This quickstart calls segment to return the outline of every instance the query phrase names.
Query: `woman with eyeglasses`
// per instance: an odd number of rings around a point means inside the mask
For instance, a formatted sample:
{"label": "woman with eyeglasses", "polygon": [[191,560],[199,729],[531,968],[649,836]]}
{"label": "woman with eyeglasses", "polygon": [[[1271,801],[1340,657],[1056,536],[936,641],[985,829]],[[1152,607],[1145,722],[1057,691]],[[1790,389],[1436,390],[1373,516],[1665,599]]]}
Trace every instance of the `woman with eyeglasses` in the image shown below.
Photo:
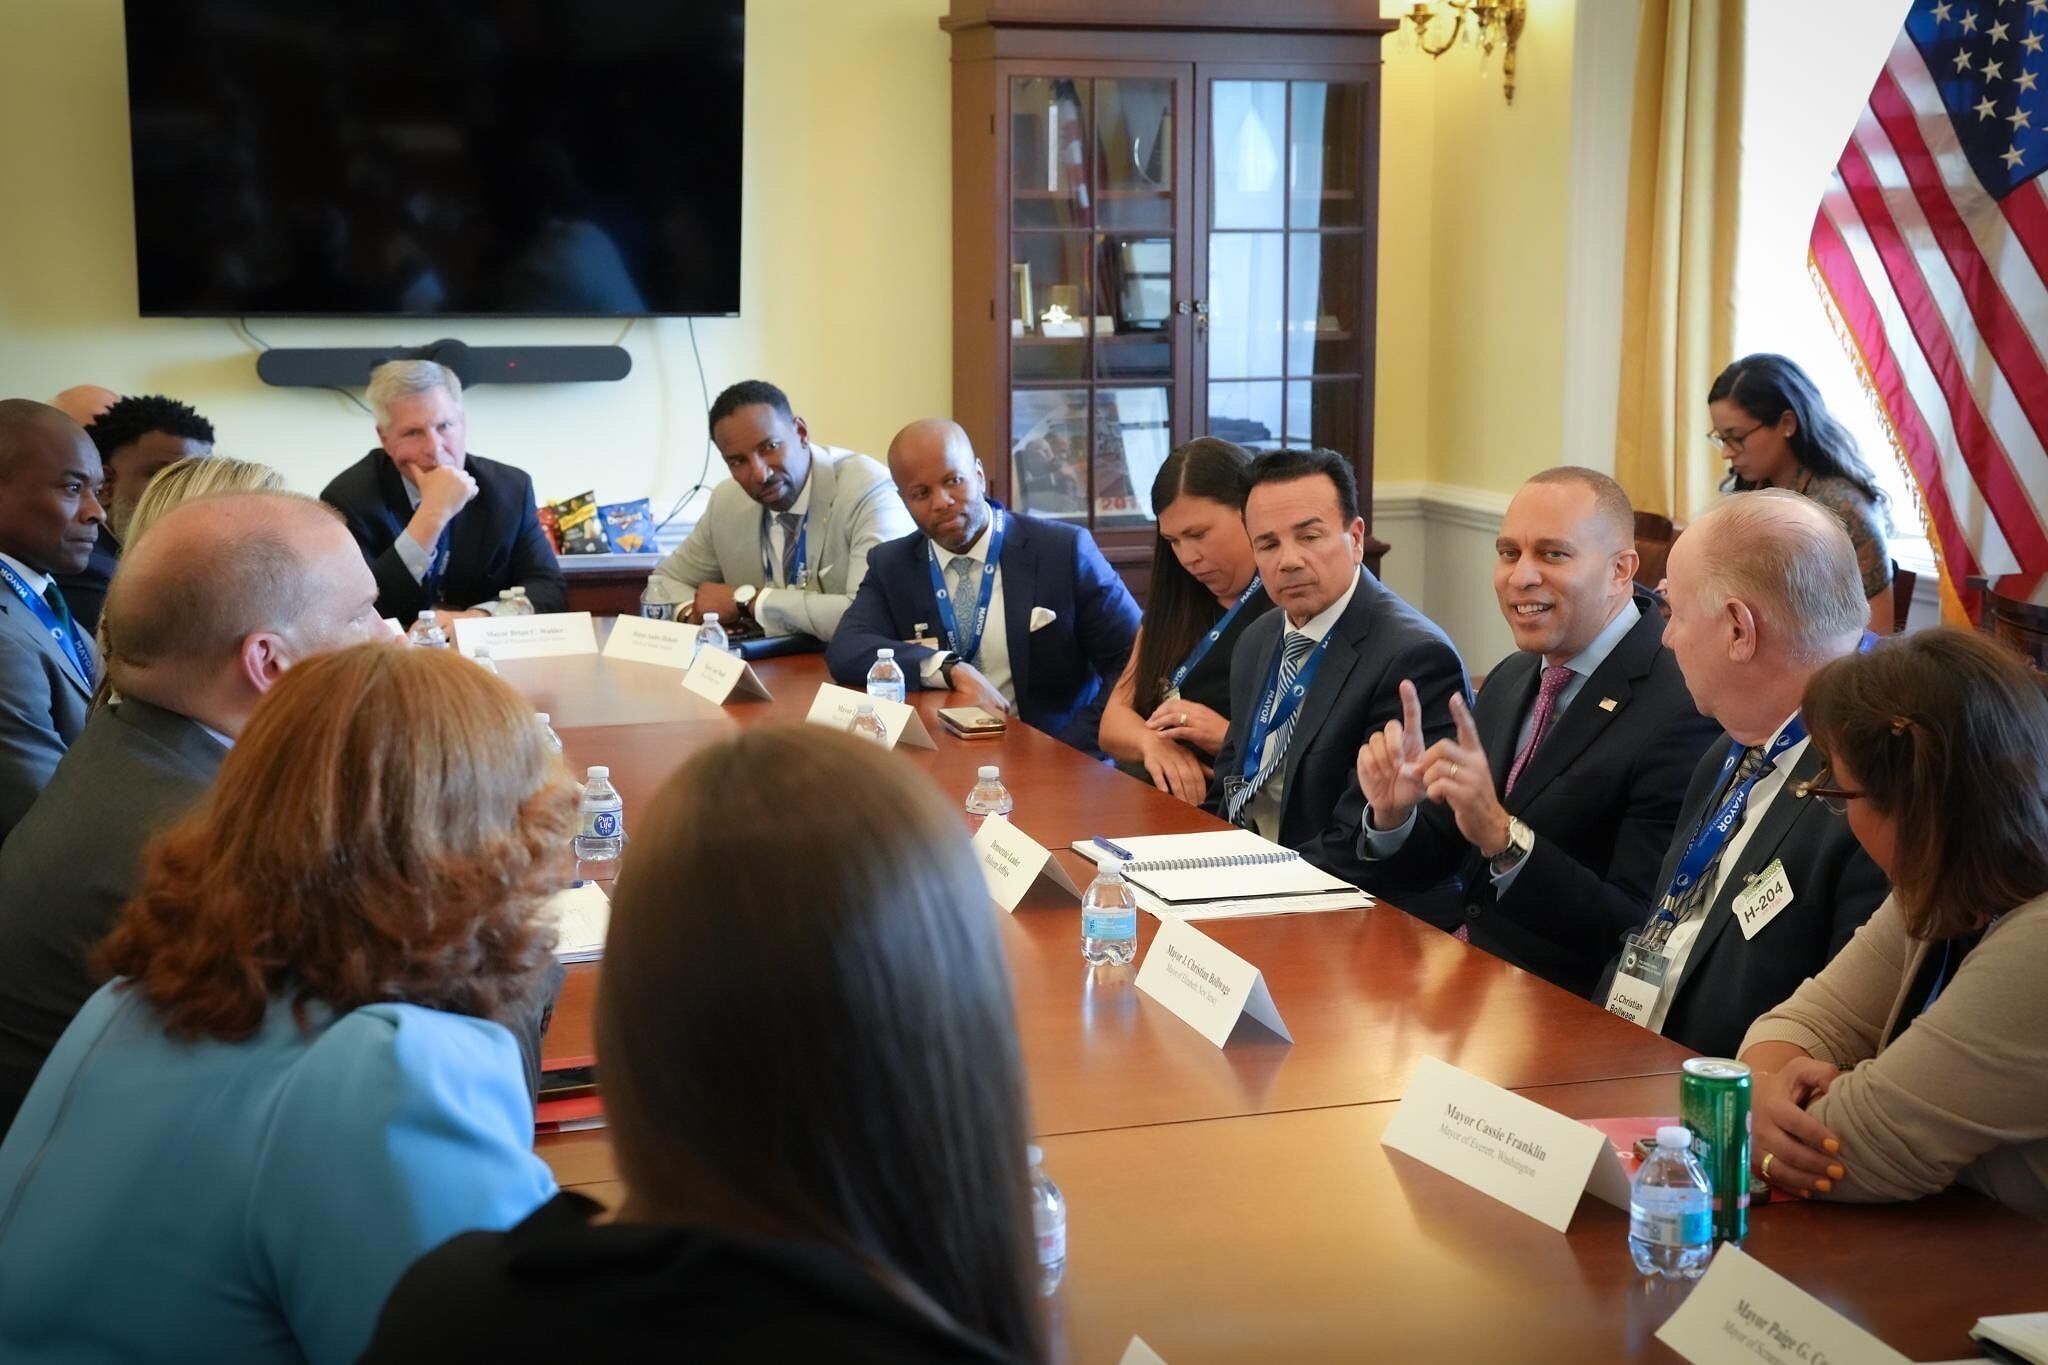
{"label": "woman with eyeglasses", "polygon": [[1242,630],[1273,606],[1259,582],[1243,515],[1252,457],[1240,447],[1217,438],[1203,436],[1174,449],[1160,469],[1150,490],[1158,534],[1147,606],[1127,667],[1106,701],[1099,731],[1100,746],[1126,771],[1193,805],[1205,798],[1211,766],[1228,730],[1230,658]]}
{"label": "woman with eyeglasses", "polygon": [[1852,832],[1892,881],[1893,893],[1834,960],[1750,1028],[1739,1055],[1755,1070],[1752,1160],[1759,1175],[1789,1194],[1864,1202],[1907,1200],[1964,1184],[2034,1218],[2048,1217],[2048,905],[2048,684],[2024,662],[1983,635],[1939,627],[1830,663],[1809,683],[1802,710],[1829,765],[1808,794],[1845,807]]}
{"label": "woman with eyeglasses", "polygon": [[1761,352],[1733,362],[1716,378],[1708,393],[1709,437],[1729,461],[1730,471],[1721,488],[1728,493],[1775,486],[1797,492],[1826,506],[1842,520],[1855,546],[1866,598],[1871,602],[1871,630],[1881,635],[1893,634],[1892,565],[1885,533],[1885,496],[1848,431],[1829,413],[1812,379],[1789,358]]}

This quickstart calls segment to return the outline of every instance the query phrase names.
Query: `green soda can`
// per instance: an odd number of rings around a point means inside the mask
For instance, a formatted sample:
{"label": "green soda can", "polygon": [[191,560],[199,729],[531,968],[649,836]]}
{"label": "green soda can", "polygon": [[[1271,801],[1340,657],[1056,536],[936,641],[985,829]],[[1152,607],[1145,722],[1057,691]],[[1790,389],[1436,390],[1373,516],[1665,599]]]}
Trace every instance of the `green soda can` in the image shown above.
{"label": "green soda can", "polygon": [[1711,1185],[1715,1243],[1738,1242],[1747,1238],[1750,1197],[1751,1109],[1751,1067],[1738,1061],[1715,1058],[1692,1058],[1683,1063],[1680,1084],[1680,1121],[1694,1134],[1695,1150]]}

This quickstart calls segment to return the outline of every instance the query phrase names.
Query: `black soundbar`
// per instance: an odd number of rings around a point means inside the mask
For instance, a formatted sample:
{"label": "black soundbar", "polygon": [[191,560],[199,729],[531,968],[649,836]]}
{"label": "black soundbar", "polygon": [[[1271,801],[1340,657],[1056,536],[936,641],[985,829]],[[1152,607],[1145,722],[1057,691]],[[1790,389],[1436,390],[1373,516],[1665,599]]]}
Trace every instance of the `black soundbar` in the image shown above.
{"label": "black soundbar", "polygon": [[615,381],[624,379],[631,371],[631,355],[623,347],[612,345],[471,347],[452,338],[417,347],[350,348],[273,347],[262,352],[257,359],[257,374],[268,385],[284,387],[299,386],[357,388],[367,385],[372,368],[392,359],[433,359],[453,370],[465,387],[487,383],[551,383]]}

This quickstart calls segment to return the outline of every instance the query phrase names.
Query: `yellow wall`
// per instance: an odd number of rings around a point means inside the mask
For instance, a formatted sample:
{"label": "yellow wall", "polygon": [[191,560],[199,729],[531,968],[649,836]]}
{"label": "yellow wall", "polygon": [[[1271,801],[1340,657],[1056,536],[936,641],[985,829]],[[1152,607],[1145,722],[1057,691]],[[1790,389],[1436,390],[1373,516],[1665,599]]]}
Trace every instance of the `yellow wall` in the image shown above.
{"label": "yellow wall", "polygon": [[[751,0],[749,21],[742,317],[695,324],[709,391],[757,374],[785,385],[822,439],[879,452],[908,417],[947,409],[950,391],[950,156],[948,42],[935,25],[947,0]],[[1477,74],[1476,54],[1457,50],[1438,61],[1391,47],[1384,72],[1377,448],[1380,481],[1435,481],[1504,491],[1558,456],[1573,0],[1533,0],[1514,107]],[[270,461],[308,491],[373,443],[367,417],[334,394],[262,386],[250,350],[224,321],[136,319],[119,0],[9,0],[0,6],[0,51],[29,54],[0,85],[0,171],[8,190],[0,237],[0,391],[39,398],[79,381],[183,396],[215,420],[226,452]],[[527,466],[546,496],[594,487],[606,499],[652,494],[664,505],[696,482],[705,454],[701,399],[687,323],[638,322],[625,339],[635,370],[623,384],[480,388],[471,396],[471,440],[479,451]],[[411,345],[452,334],[474,343],[612,341],[617,322],[274,322],[255,325],[272,345]]]}
{"label": "yellow wall", "polygon": [[[1520,45],[1516,98],[1510,106],[1501,97],[1498,72],[1482,81],[1475,52],[1456,50],[1436,61],[1432,169],[1434,250],[1429,297],[1431,444],[1428,478],[1448,484],[1505,492],[1562,457],[1565,279],[1571,132],[1573,0],[1533,0]],[[1418,52],[1394,52],[1392,66],[1425,59]]]}
{"label": "yellow wall", "polygon": [[[785,385],[822,440],[878,451],[909,417],[945,411],[950,399],[950,152],[948,43],[935,24],[945,0],[752,0],[749,5],[742,317],[696,322],[709,391],[757,374]],[[308,492],[375,443],[368,418],[336,394],[266,387],[255,377],[252,352],[223,321],[136,318],[120,0],[7,0],[0,4],[0,51],[12,56],[0,94],[0,393],[42,398],[69,384],[95,381],[126,392],[166,391],[190,401],[217,424],[223,452],[270,461]],[[479,452],[527,466],[543,495],[564,496],[595,485],[600,497],[674,499],[695,482],[707,448],[688,325],[672,320],[636,323],[626,341],[635,369],[624,383],[480,388],[470,397],[471,441]],[[255,323],[272,345],[413,345],[452,335],[473,343],[612,342],[622,323],[443,320]]]}

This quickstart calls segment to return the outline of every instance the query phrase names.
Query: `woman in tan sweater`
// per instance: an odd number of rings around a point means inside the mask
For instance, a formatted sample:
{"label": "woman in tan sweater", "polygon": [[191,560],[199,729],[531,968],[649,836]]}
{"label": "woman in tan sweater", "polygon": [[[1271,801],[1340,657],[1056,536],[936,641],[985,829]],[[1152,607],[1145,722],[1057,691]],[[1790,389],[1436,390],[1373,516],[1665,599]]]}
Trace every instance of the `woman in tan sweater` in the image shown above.
{"label": "woman in tan sweater", "polygon": [[1814,741],[1830,758],[1809,794],[1845,805],[1852,831],[1893,883],[1894,893],[1827,967],[1749,1029],[1740,1056],[1755,1069],[1753,1152],[1759,1174],[1784,1192],[1866,1202],[1912,1199],[1964,1183],[2031,1217],[2048,1218],[2048,807],[2048,694],[2041,675],[1985,637],[1946,627],[1905,637],[1827,666],[1810,682],[1803,707]]}

